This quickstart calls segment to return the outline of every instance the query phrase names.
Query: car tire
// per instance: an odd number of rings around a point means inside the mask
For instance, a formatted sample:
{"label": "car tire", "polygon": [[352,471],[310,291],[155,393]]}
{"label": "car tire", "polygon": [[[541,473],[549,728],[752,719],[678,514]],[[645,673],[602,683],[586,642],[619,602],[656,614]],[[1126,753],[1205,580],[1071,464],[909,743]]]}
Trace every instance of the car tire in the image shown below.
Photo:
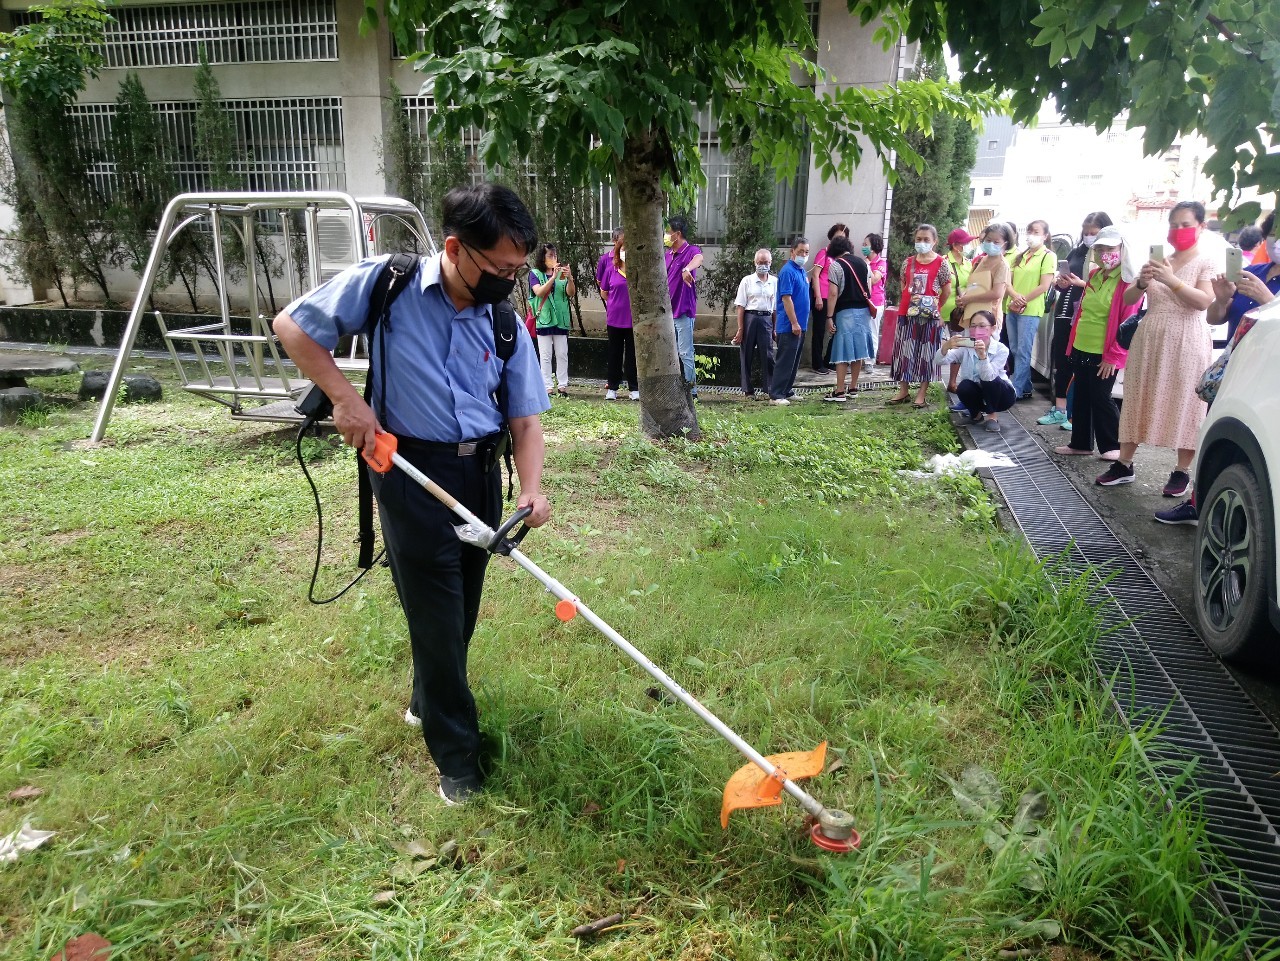
{"label": "car tire", "polygon": [[1258,661],[1275,650],[1276,637],[1269,620],[1269,584],[1275,563],[1275,531],[1267,495],[1262,491],[1252,470],[1245,464],[1232,464],[1220,473],[1199,505],[1200,517],[1196,532],[1193,564],[1196,611],[1202,638],[1222,659],[1243,662]]}

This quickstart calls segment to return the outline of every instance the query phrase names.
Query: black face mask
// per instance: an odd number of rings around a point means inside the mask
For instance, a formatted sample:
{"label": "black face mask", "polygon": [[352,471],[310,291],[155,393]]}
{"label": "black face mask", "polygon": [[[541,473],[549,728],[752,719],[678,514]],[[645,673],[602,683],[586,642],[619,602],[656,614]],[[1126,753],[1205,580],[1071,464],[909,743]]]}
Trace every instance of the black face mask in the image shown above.
{"label": "black face mask", "polygon": [[516,278],[503,278],[482,268],[465,244],[461,247],[480,270],[480,278],[474,288],[459,276],[472,298],[479,304],[493,305],[506,300],[515,288]]}

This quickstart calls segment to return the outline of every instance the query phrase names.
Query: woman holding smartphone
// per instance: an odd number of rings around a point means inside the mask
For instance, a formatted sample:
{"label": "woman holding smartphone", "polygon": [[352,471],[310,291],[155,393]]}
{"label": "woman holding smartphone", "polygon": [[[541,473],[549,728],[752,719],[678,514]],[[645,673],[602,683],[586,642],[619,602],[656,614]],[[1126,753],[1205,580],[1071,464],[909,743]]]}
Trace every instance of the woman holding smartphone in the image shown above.
{"label": "woman holding smartphone", "polygon": [[956,394],[969,412],[972,423],[984,423],[986,432],[1001,431],[998,415],[1012,406],[1016,398],[1014,388],[1005,370],[1010,350],[995,337],[993,311],[977,310],[971,317],[967,333],[953,336],[942,342],[934,357],[935,364],[957,364],[961,367]]}
{"label": "woman holding smartphone", "polygon": [[1102,460],[1114,461],[1119,458],[1119,410],[1111,394],[1119,371],[1125,368],[1128,352],[1117,343],[1117,332],[1121,323],[1138,310],[1137,303],[1126,303],[1124,295],[1134,280],[1134,274],[1123,269],[1123,238],[1119,227],[1107,226],[1097,233],[1092,252],[1098,268],[1091,270],[1086,263],[1080,268],[1088,277],[1073,320],[1066,351],[1075,383],[1075,403],[1070,443],[1054,448],[1057,455],[1090,455],[1096,447]]}
{"label": "woman holding smartphone", "polygon": [[[568,397],[568,335],[570,328],[569,298],[577,293],[570,267],[559,263],[556,246],[542,243],[538,249],[529,279],[534,301],[535,327],[538,342],[541,371],[547,393]],[[553,371],[558,384],[553,379]]]}
{"label": "woman holding smartphone", "polygon": [[1189,470],[1194,457],[1198,432],[1207,408],[1194,392],[1200,376],[1212,361],[1212,341],[1205,314],[1214,298],[1212,282],[1216,273],[1214,258],[1201,251],[1198,243],[1204,229],[1205,209],[1198,201],[1179,202],[1169,214],[1168,257],[1163,245],[1156,245],[1134,284],[1123,293],[1126,305],[1135,305],[1146,295],[1148,309],[1130,345],[1126,370],[1125,397],[1120,420],[1120,456],[1095,482],[1102,487],[1134,482],[1133,456],[1142,443],[1177,450],[1177,463],[1162,491],[1165,497],[1181,497],[1190,487]]}
{"label": "woman holding smartphone", "polygon": [[1054,406],[1036,422],[1045,426],[1057,426],[1064,430],[1072,430],[1072,425],[1067,413],[1067,396],[1072,377],[1072,366],[1067,357],[1067,347],[1077,309],[1086,286],[1090,251],[1101,229],[1112,226],[1112,220],[1105,212],[1097,211],[1087,215],[1082,224],[1080,243],[1070,251],[1064,265],[1060,262],[1055,284],[1058,294],[1054,310],[1052,334]]}

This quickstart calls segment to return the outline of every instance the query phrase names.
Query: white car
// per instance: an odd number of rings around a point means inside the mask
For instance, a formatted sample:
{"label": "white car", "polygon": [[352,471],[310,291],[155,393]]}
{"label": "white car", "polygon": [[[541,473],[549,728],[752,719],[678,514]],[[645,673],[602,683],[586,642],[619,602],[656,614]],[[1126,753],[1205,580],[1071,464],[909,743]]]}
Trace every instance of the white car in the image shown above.
{"label": "white car", "polygon": [[1280,605],[1276,588],[1280,580],[1280,444],[1280,302],[1279,298],[1244,315],[1234,336],[1232,351],[1218,392],[1200,431],[1194,486],[1199,514],[1194,550],[1195,602],[1201,635],[1209,646],[1225,660],[1274,661],[1280,641]]}

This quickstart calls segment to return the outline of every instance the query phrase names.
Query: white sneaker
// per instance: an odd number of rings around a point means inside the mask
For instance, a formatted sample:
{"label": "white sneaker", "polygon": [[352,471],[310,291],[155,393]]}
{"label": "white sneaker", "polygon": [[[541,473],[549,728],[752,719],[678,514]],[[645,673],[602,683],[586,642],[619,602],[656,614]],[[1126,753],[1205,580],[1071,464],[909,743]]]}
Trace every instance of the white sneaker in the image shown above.
{"label": "white sneaker", "polygon": [[406,709],[404,716],[404,721],[408,726],[416,728],[422,728],[422,722],[421,718],[414,714],[410,709]]}
{"label": "white sneaker", "polygon": [[771,404],[778,406],[790,406],[790,401],[785,398],[779,398],[777,399],[772,399]]}
{"label": "white sneaker", "polygon": [[616,390],[611,389],[606,391],[605,400],[617,400],[617,394]]}
{"label": "white sneaker", "polygon": [[639,401],[640,397],[638,390],[632,390],[629,395],[631,401]]}

